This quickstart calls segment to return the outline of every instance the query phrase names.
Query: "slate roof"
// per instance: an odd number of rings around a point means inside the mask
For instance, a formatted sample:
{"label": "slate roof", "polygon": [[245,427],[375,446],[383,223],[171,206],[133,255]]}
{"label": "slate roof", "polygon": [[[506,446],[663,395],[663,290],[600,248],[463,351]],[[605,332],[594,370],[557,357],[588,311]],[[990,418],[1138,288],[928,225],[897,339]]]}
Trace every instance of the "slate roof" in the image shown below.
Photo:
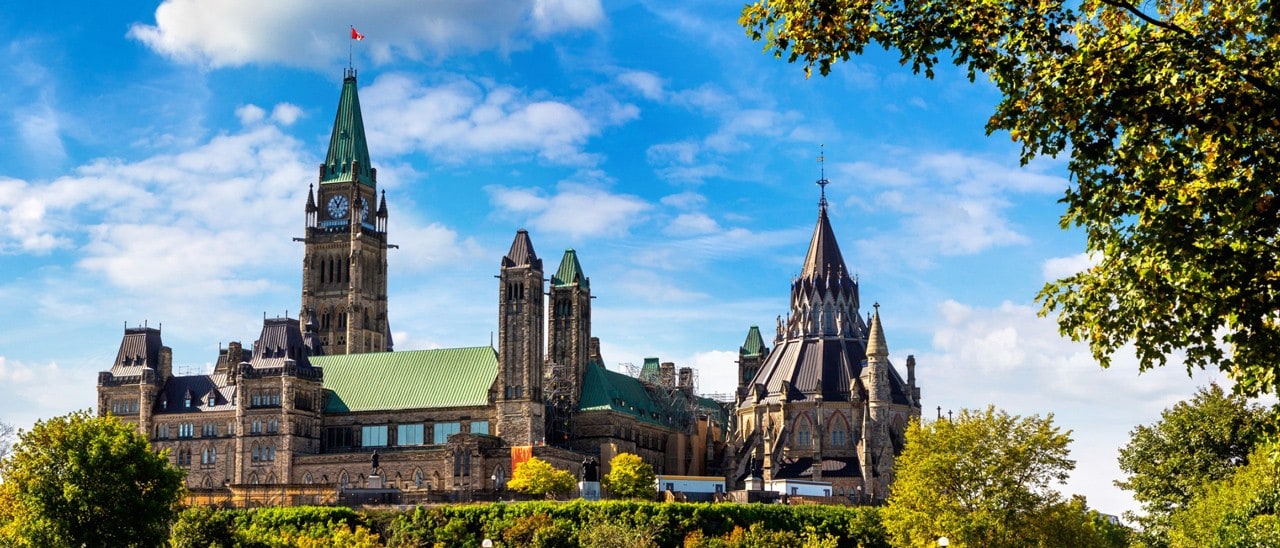
{"label": "slate roof", "polygon": [[342,413],[368,411],[484,406],[489,404],[489,392],[498,374],[497,354],[492,347],[478,347],[356,354],[312,357],[310,362],[323,370],[323,384],[327,394],[324,413]]}
{"label": "slate roof", "polygon": [[740,350],[741,357],[758,357],[762,355],[766,347],[758,326],[752,326],[750,328],[746,339]]}
{"label": "slate roof", "polygon": [[845,263],[829,221],[825,205],[820,207],[819,218],[815,228],[801,273],[801,277],[815,277],[825,276],[827,272],[836,273],[848,273]]}
{"label": "slate roof", "polygon": [[148,368],[155,369],[159,368],[159,356],[162,346],[160,329],[145,327],[126,328],[115,362],[112,367],[111,372],[116,377],[142,376],[142,370]]}
{"label": "slate roof", "polygon": [[527,230],[522,228],[518,230],[516,236],[508,253],[503,259],[502,266],[508,268],[520,266],[530,266],[536,270],[542,270],[542,261],[538,258],[534,249]]}
{"label": "slate roof", "polygon": [[369,186],[375,186],[375,179],[371,165],[357,90],[355,71],[349,68],[345,76],[327,154],[320,179],[321,183],[348,181],[353,178],[352,169],[353,163],[358,162],[358,172],[353,175],[360,183]]}
{"label": "slate roof", "polygon": [[[232,403],[237,392],[237,387],[228,383],[230,377],[226,374],[219,373],[210,375],[177,376],[170,377],[158,395],[152,412],[169,414],[188,413],[236,409]],[[214,393],[214,404],[209,406],[208,395]],[[184,406],[188,395],[191,399],[191,407]]]}
{"label": "slate roof", "polygon": [[291,359],[295,361],[299,367],[310,367],[308,344],[300,329],[299,320],[281,317],[264,319],[263,329],[254,344],[252,358],[245,357],[257,369],[283,367],[285,362]]}
{"label": "slate roof", "polygon": [[563,287],[570,286],[577,282],[584,289],[589,289],[589,279],[583,273],[583,271],[575,252],[573,249],[566,249],[564,255],[557,271],[551,278],[551,285],[554,287]]}

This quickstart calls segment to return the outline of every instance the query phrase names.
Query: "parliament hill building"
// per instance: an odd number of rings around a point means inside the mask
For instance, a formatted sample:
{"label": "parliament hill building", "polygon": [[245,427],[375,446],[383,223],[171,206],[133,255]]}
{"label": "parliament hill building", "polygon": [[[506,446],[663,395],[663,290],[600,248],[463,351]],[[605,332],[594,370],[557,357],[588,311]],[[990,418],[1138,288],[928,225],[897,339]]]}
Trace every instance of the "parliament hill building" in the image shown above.
{"label": "parliament hill building", "polygon": [[[133,423],[186,472],[190,490],[215,499],[287,504],[333,500],[315,494],[366,491],[459,499],[462,494],[501,491],[516,465],[534,455],[578,476],[592,458],[604,467],[617,453],[635,453],[664,475],[722,477],[729,490],[825,485],[828,495],[884,499],[907,420],[920,415],[919,393],[910,356],[905,382],[890,362],[878,313],[861,318],[857,283],[848,273],[822,203],[803,272],[792,284],[790,313],[779,322],[771,350],[754,326],[741,349],[735,402],[719,401],[696,394],[693,369],[648,358],[637,375],[608,370],[592,331],[591,284],[574,249],[565,250],[556,268],[547,271],[527,231],[519,229],[497,268],[497,339],[491,347],[395,351],[388,315],[388,205],[369,157],[354,71],[347,69],[327,153],[306,199],[300,317],[266,318],[254,344],[228,343],[208,374],[178,375],[159,328],[126,326],[116,359],[98,378],[98,412]],[[261,498],[262,493],[289,493],[285,498]]]}

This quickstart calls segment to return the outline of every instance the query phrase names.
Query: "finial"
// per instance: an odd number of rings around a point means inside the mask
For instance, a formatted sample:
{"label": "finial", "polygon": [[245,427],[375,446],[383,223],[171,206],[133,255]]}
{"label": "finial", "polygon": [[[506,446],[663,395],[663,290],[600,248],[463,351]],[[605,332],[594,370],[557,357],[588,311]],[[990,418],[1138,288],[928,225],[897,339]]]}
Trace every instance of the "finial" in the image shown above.
{"label": "finial", "polygon": [[820,179],[815,183],[820,186],[821,192],[819,204],[821,209],[825,210],[827,205],[827,201],[825,197],[825,186],[831,183],[825,178],[825,157],[824,144],[820,144],[820,154],[818,158],[820,165]]}
{"label": "finial", "polygon": [[873,306],[876,310],[877,314],[880,306],[878,302],[874,302]]}

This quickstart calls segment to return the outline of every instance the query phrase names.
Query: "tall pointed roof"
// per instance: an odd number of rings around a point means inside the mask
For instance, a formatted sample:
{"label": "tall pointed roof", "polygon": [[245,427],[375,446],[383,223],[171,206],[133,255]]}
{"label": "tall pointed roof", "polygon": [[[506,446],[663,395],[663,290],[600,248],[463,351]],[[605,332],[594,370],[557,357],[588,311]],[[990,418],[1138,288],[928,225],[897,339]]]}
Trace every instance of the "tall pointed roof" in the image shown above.
{"label": "tall pointed roof", "polygon": [[542,261],[537,256],[532,244],[527,230],[522,228],[518,230],[509,252],[503,259],[503,267],[516,267],[529,266],[540,271],[542,268]]}
{"label": "tall pointed roof", "polygon": [[806,257],[801,275],[803,278],[824,276],[828,274],[847,275],[847,269],[829,220],[827,214],[825,198],[820,206],[819,215]]}
{"label": "tall pointed roof", "polygon": [[589,289],[589,279],[584,274],[574,249],[571,248],[566,250],[556,274],[552,275],[551,282],[552,287],[565,287],[578,283],[583,289]]}
{"label": "tall pointed roof", "polygon": [[752,326],[750,328],[746,339],[739,353],[744,357],[756,357],[761,355],[765,347],[765,344],[758,326]]}
{"label": "tall pointed roof", "polygon": [[[371,166],[363,121],[357,91],[357,83],[354,69],[348,69],[345,74],[343,85],[325,162],[322,167],[321,183],[356,180],[368,186],[375,186],[376,181]],[[357,166],[358,173],[352,173],[353,165]]]}
{"label": "tall pointed roof", "polygon": [[875,309],[871,321],[866,349],[866,353],[868,357],[888,357],[888,352],[887,345],[883,331],[879,314],[879,306],[878,303],[874,306]]}

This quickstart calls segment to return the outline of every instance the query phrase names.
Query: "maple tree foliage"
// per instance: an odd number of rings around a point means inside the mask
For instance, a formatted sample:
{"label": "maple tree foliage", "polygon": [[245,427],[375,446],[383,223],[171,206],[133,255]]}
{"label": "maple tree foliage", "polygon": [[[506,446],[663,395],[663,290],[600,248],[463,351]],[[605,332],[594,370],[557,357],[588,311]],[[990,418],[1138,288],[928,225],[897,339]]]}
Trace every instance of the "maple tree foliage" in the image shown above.
{"label": "maple tree foliage", "polygon": [[1142,371],[1181,359],[1187,369],[1216,367],[1231,375],[1240,394],[1276,393],[1280,383],[1280,201],[1275,198],[1280,179],[1280,37],[1274,15],[1280,5],[1268,2],[1192,0],[1133,3],[1120,0],[921,0],[759,0],[743,9],[740,24],[768,51],[826,75],[840,62],[872,45],[899,53],[901,63],[930,78],[942,62],[964,67],[969,78],[988,77],[1002,95],[985,128],[988,134],[1004,130],[1020,145],[1023,164],[1038,156],[1066,156],[1073,184],[1065,191],[1061,226],[1083,228],[1093,266],[1044,286],[1038,296],[1044,314],[1056,313],[1062,334],[1088,343],[1095,358],[1106,368],[1119,348],[1132,344]]}
{"label": "maple tree foliage", "polygon": [[526,461],[519,464],[513,471],[511,479],[507,482],[507,488],[521,492],[536,495],[543,495],[549,497],[566,494],[572,491],[574,487],[574,477],[567,471],[561,470],[536,457],[532,457]]}

